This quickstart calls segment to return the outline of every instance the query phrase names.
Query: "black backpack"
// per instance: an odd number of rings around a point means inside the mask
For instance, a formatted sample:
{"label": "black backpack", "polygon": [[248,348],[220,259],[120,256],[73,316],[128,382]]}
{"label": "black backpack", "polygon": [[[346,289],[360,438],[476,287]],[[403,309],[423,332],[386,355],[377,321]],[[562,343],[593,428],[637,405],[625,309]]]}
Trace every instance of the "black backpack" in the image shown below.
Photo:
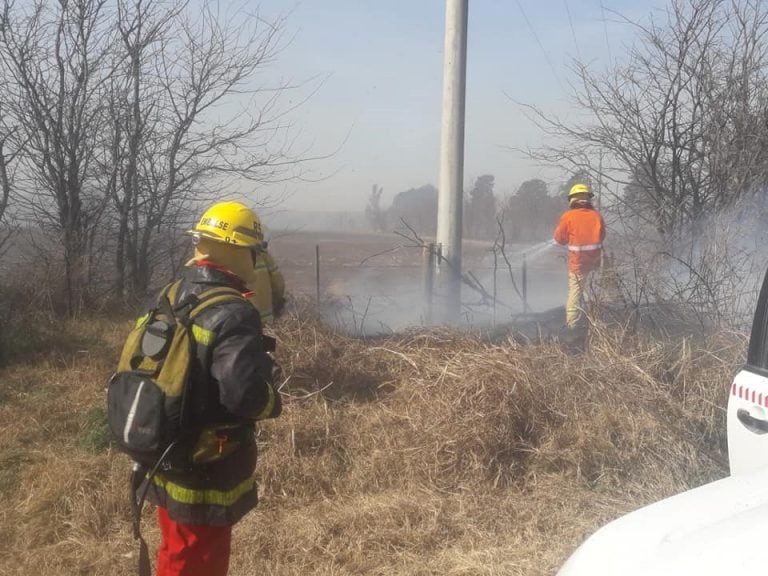
{"label": "black backpack", "polygon": [[194,324],[195,318],[208,307],[227,301],[245,300],[236,289],[225,287],[213,287],[199,294],[186,296],[181,302],[175,303],[180,280],[165,287],[158,297],[155,305],[137,320],[124,345],[117,369],[109,381],[107,392],[108,422],[113,439],[120,450],[128,454],[134,461],[152,468],[168,455],[187,432],[188,382],[196,342],[206,343],[212,339],[212,334]]}

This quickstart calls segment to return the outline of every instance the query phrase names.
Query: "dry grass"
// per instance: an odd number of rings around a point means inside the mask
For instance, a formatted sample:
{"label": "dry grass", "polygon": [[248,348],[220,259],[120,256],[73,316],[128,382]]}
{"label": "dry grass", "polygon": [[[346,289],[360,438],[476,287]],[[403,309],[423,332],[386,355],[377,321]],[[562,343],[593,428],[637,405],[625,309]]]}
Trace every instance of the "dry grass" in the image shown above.
{"label": "dry grass", "polygon": [[[724,414],[728,383],[744,357],[745,337],[721,333],[703,341],[654,342],[603,329],[596,332],[587,355],[566,355],[556,346],[491,345],[472,336],[440,331],[423,331],[367,343],[328,332],[305,310],[284,320],[277,328],[279,355],[287,380],[282,392],[290,396],[283,418],[261,425],[259,468],[262,504],[236,528],[231,574],[318,575],[437,575],[552,574],[579,542],[602,523],[643,504],[725,475]],[[128,323],[84,320],[57,328],[53,348],[9,365],[0,374],[0,491],[5,503],[0,513],[0,573],[11,575],[132,575],[134,547],[125,496],[127,459],[98,446],[98,409],[103,403],[103,388]],[[156,544],[157,534],[148,509],[144,526],[151,545]]]}

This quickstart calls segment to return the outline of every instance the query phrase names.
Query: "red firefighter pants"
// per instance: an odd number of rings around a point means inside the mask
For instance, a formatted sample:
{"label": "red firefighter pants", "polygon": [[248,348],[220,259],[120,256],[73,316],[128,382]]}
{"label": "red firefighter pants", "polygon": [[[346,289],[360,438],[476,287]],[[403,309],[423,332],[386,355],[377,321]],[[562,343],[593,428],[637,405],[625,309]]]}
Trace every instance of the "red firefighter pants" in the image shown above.
{"label": "red firefighter pants", "polygon": [[215,526],[180,524],[171,519],[164,508],[158,507],[158,520],[162,537],[157,560],[156,576],[226,576],[228,571],[232,526]]}

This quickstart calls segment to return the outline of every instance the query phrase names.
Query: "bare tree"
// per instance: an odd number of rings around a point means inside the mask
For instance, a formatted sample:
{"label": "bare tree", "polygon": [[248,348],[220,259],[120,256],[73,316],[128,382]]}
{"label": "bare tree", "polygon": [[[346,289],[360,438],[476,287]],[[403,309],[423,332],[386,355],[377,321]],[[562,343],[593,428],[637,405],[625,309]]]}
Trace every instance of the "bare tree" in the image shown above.
{"label": "bare tree", "polygon": [[1,254],[12,234],[12,227],[8,225],[7,216],[14,186],[14,176],[21,145],[19,138],[19,129],[8,122],[13,120],[8,117],[2,95],[0,95],[0,226],[0,252]]}
{"label": "bare tree", "polygon": [[[185,1],[170,4],[144,0],[121,0],[118,4],[118,28],[124,55],[124,76],[112,110],[112,170],[107,172],[119,222],[117,242],[117,291],[145,292],[156,262],[167,259],[166,243],[174,244],[173,234],[186,219],[194,203],[221,196],[235,178],[258,184],[280,179],[299,159],[290,156],[285,109],[281,109],[281,98],[291,87],[287,82],[267,87],[255,78],[271,64],[281,48],[282,21],[267,23],[255,15],[239,12],[231,19],[224,19],[208,2],[195,6],[194,16]],[[126,288],[124,278],[132,278],[132,284]]]}
{"label": "bare tree", "polygon": [[763,184],[768,170],[768,130],[766,124],[768,53],[768,10],[760,0],[673,0],[667,10],[665,22],[644,24],[623,19],[637,34],[637,40],[624,59],[605,72],[595,72],[587,64],[575,62],[576,104],[592,118],[586,124],[570,125],[548,116],[534,107],[528,107],[537,123],[558,139],[558,144],[532,152],[536,158],[582,170],[622,186],[633,185],[636,203],[625,203],[625,208],[638,212],[638,216],[655,225],[668,242],[711,210],[731,205]]}
{"label": "bare tree", "polygon": [[[112,201],[117,224],[115,248],[115,292],[121,296],[128,292],[142,292],[146,288],[149,276],[148,248],[143,248],[142,234],[149,235],[153,232],[144,231],[146,222],[142,216],[147,198],[153,195],[152,175],[145,171],[148,154],[161,151],[151,148],[158,137],[159,114],[158,85],[147,73],[147,68],[155,64],[172,23],[186,7],[187,3],[160,4],[151,0],[118,0],[117,5],[117,19],[116,26],[119,43],[116,53],[117,66],[121,73],[114,76],[110,85],[109,98],[110,133],[104,144],[107,149],[103,174],[106,178],[106,189]],[[125,281],[131,279],[130,287]]]}
{"label": "bare tree", "polygon": [[39,224],[53,228],[60,238],[64,263],[64,304],[68,313],[75,313],[82,302],[87,274],[87,247],[103,209],[102,196],[89,178],[93,166],[100,123],[104,116],[101,100],[103,85],[110,72],[108,68],[109,32],[105,25],[104,0],[63,0],[53,3],[37,0],[20,8],[5,0],[0,25],[0,59],[9,79],[5,87],[9,113],[23,135],[24,149],[19,159],[24,176],[25,187],[19,191]]}
{"label": "bare tree", "polygon": [[376,184],[374,184],[365,209],[365,215],[368,222],[374,231],[386,231],[386,213],[381,204],[381,197],[384,189]]}
{"label": "bare tree", "polygon": [[[95,289],[109,282],[115,295],[144,294],[157,264],[178,260],[179,231],[202,201],[241,195],[254,186],[295,177],[297,166],[310,159],[304,150],[294,153],[288,114],[307,98],[286,104],[286,91],[301,87],[282,80],[268,81],[265,74],[282,47],[282,20],[267,23],[243,3],[239,8],[203,0],[192,5],[186,0],[70,0],[18,2],[0,0],[0,73],[5,85],[0,100],[0,218],[13,190],[27,219],[48,236],[34,241],[43,251],[60,248],[63,271],[61,293],[66,311],[75,314]],[[48,254],[38,261],[57,262]]]}

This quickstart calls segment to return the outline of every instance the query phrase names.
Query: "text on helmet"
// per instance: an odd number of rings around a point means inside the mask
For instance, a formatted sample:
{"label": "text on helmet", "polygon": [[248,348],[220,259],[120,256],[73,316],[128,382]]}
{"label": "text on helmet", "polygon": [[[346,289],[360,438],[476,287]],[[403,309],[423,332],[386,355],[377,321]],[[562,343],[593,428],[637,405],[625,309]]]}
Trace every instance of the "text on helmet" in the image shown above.
{"label": "text on helmet", "polygon": [[202,217],[199,224],[201,226],[207,226],[220,229],[221,230],[227,230],[229,226],[229,222],[227,222],[208,217]]}

